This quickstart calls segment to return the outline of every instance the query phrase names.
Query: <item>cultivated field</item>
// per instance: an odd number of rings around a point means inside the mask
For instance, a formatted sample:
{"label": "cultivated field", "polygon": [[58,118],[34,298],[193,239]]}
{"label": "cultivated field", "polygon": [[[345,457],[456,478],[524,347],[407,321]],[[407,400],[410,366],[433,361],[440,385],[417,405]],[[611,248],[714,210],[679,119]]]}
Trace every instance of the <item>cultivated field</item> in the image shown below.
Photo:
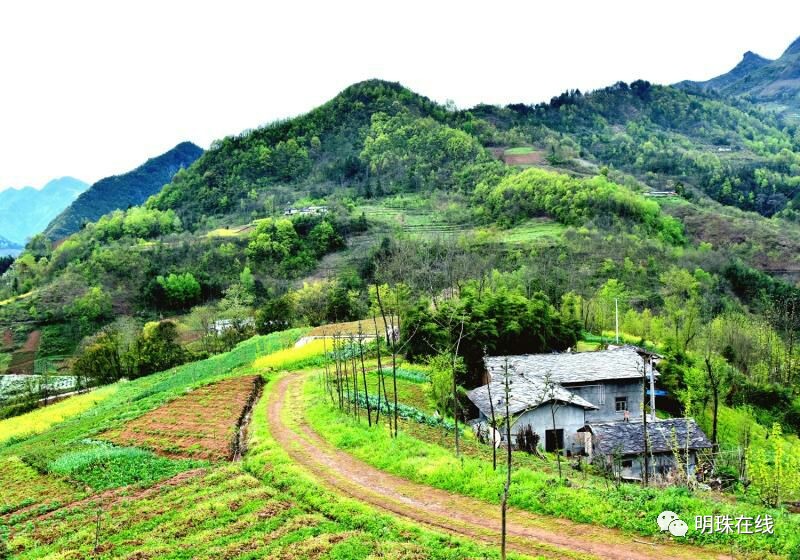
{"label": "cultivated field", "polygon": [[239,430],[259,392],[262,383],[261,376],[248,376],[229,379],[198,388],[127,424],[121,430],[112,430],[103,435],[103,439],[119,445],[145,448],[169,457],[187,457],[211,460],[232,460],[240,451]]}

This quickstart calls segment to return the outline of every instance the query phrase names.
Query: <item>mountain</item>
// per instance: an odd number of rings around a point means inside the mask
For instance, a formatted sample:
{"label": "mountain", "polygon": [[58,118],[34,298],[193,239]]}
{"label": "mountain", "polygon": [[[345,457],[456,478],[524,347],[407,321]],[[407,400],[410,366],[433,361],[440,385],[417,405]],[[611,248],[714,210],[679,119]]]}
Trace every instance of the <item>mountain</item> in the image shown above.
{"label": "mountain", "polygon": [[729,72],[705,81],[686,81],[676,84],[680,87],[703,91],[714,91],[724,95],[739,96],[781,114],[791,122],[800,122],[800,37],[790,45],[778,59],[770,60],[749,51],[744,54],[742,61]]}
{"label": "mountain", "polygon": [[22,247],[21,245],[14,243],[10,241],[4,237],[0,236],[0,256],[9,255],[13,256],[17,254],[21,251]]}
{"label": "mountain", "polygon": [[[491,227],[508,228],[532,219],[548,220],[562,228],[582,228],[619,239],[614,256],[637,253],[644,247],[658,254],[659,268],[680,264],[669,247],[693,242],[720,248],[709,271],[723,278],[726,263],[742,258],[743,264],[790,277],[800,272],[800,228],[795,221],[799,188],[790,162],[800,151],[792,134],[778,127],[774,116],[707,95],[641,81],[621,83],[586,94],[572,90],[539,105],[480,106],[456,112],[395,83],[372,80],[350,86],[330,101],[302,115],[219,140],[140,206],[122,206],[79,229],[65,244],[31,246],[0,287],[0,295],[38,288],[40,316],[59,321],[82,285],[98,286],[112,294],[115,308],[123,313],[175,311],[198,301],[220,299],[237,280],[245,265],[267,293],[279,293],[315,270],[323,258],[338,263],[327,270],[339,270],[344,257],[330,255],[355,237],[363,255],[380,250],[378,233],[387,225],[426,236]],[[174,281],[192,284],[191,300],[176,301],[165,279],[174,274]],[[651,190],[678,191],[678,201],[657,203],[645,196]],[[643,279],[630,279],[645,302],[661,305]],[[291,216],[278,224],[287,208],[323,205],[327,210]],[[56,239],[71,231],[56,223],[47,232]],[[594,240],[564,248],[565,253],[580,252]],[[598,257],[611,251],[609,244],[593,249]],[[344,263],[368,272],[369,263]],[[401,215],[418,206],[421,216]],[[775,231],[783,231],[781,244],[774,244]],[[485,253],[503,259],[505,249]],[[115,192],[108,186],[102,192],[111,197]],[[587,269],[607,266],[600,260]],[[123,176],[107,180],[113,187]]]}
{"label": "mountain", "polygon": [[32,187],[17,188],[10,188],[0,192],[0,235],[17,244],[24,244],[28,238],[44,230],[49,222],[80,195],[89,186],[85,183],[72,177],[63,177],[49,181],[42,189],[36,189]]}
{"label": "mountain", "polygon": [[123,209],[143,203],[150,196],[157,193],[164,185],[170,181],[177,171],[190,165],[204,152],[201,148],[190,142],[183,142],[166,152],[147,161],[136,169],[121,175],[104,178],[95,183],[49,223],[45,230],[45,235],[52,240],[60,239],[77,231],[86,223],[95,221],[103,215],[116,209]]}

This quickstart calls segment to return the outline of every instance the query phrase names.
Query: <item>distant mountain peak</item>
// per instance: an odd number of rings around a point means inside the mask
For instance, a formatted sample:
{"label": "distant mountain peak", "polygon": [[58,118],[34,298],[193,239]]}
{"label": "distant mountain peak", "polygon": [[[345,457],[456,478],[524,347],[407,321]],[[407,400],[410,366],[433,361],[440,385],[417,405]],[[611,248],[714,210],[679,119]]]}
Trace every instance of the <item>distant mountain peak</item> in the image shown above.
{"label": "distant mountain peak", "polygon": [[792,55],[796,54],[800,54],[800,37],[798,37],[784,52],[782,56]]}
{"label": "distant mountain peak", "polygon": [[10,188],[0,192],[0,235],[12,242],[21,244],[34,235],[42,231],[49,222],[88,188],[88,184],[72,177],[61,177],[50,181],[41,188],[25,187],[18,189]]}
{"label": "distant mountain peak", "polygon": [[746,62],[750,63],[755,62],[762,62],[766,63],[770,60],[752,51],[749,50],[743,54],[742,62]]}
{"label": "distant mountain peak", "polygon": [[203,149],[190,142],[186,141],[180,143],[167,152],[149,159],[144,163],[135,169],[119,175],[107,177],[96,182],[53,219],[45,229],[45,236],[51,239],[60,239],[78,231],[85,223],[97,220],[100,216],[117,209],[123,209],[143,203],[150,196],[158,192],[164,184],[168,183],[179,169],[188,167],[203,153]]}
{"label": "distant mountain peak", "polygon": [[720,94],[734,96],[745,96],[752,101],[787,118],[788,122],[797,121],[800,111],[800,42],[799,36],[784,52],[780,58],[774,60],[768,59],[752,51],[745,52],[740,62],[730,71],[705,81],[686,81],[675,85],[695,90],[714,90]]}

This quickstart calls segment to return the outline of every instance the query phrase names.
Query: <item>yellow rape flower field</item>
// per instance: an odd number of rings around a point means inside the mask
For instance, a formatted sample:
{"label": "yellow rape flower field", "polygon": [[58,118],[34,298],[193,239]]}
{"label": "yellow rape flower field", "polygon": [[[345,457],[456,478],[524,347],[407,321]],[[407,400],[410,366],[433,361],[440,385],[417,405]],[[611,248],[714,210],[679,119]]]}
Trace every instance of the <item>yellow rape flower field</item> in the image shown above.
{"label": "yellow rape flower field", "polygon": [[316,365],[323,365],[325,350],[329,352],[332,350],[332,341],[326,341],[322,339],[312,339],[301,346],[284,349],[262,357],[254,361],[254,367],[259,368],[266,368],[276,370],[299,369],[306,367],[312,367]]}
{"label": "yellow rape flower field", "polygon": [[25,436],[43,432],[53,425],[83,412],[111,395],[117,391],[117,385],[110,385],[84,394],[71,397],[52,405],[32,411],[23,415],[6,419],[0,421],[0,443],[15,437]]}

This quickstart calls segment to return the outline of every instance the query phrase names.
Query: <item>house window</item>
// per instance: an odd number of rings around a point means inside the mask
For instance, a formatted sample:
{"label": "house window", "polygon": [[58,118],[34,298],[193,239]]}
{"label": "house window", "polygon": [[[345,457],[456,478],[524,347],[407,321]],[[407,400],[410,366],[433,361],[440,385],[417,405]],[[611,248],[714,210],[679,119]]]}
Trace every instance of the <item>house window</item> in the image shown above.
{"label": "house window", "polygon": [[623,412],[628,410],[627,403],[627,397],[615,397],[615,412]]}
{"label": "house window", "polygon": [[633,464],[633,461],[631,460],[623,460],[621,463],[622,468],[632,468]]}
{"label": "house window", "polygon": [[548,452],[553,452],[557,450],[564,450],[563,433],[563,429],[558,429],[554,430],[550,429],[545,431],[545,450]]}

